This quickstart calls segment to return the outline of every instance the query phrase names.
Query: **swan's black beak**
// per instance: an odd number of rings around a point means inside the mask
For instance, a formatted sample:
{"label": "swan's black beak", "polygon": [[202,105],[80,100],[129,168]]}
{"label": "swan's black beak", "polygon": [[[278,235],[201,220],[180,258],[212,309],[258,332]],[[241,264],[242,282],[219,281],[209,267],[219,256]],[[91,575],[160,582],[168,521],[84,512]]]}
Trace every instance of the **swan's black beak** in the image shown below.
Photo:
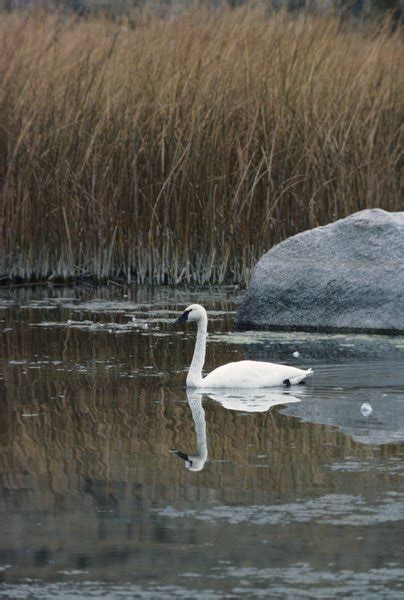
{"label": "swan's black beak", "polygon": [[173,326],[175,326],[179,324],[188,320],[188,316],[190,311],[184,311],[184,312],[173,324]]}
{"label": "swan's black beak", "polygon": [[189,456],[186,454],[179,451],[175,451],[175,454],[179,457],[183,459],[185,461],[189,461]]}

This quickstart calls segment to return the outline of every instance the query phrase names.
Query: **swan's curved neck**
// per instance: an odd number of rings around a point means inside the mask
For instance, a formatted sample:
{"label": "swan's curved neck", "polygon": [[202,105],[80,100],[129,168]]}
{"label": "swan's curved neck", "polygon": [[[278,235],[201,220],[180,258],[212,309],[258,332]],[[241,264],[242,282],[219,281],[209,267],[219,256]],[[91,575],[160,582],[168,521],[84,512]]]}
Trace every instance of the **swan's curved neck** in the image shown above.
{"label": "swan's curved neck", "polygon": [[192,361],[188,373],[186,383],[188,387],[199,387],[202,383],[202,370],[205,360],[207,329],[207,317],[205,313],[198,322],[198,326],[196,342]]}

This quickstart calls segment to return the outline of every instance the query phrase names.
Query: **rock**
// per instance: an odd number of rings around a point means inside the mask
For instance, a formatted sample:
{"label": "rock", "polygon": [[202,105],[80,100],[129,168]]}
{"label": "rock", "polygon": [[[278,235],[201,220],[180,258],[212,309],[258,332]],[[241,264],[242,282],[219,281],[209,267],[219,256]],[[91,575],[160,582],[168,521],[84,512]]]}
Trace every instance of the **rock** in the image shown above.
{"label": "rock", "polygon": [[313,229],[296,235],[275,246],[260,259],[255,268],[245,297],[237,313],[236,326],[243,329],[293,329],[325,331],[353,331],[394,333],[404,331],[404,212],[390,213],[380,209],[366,209],[331,224]]}

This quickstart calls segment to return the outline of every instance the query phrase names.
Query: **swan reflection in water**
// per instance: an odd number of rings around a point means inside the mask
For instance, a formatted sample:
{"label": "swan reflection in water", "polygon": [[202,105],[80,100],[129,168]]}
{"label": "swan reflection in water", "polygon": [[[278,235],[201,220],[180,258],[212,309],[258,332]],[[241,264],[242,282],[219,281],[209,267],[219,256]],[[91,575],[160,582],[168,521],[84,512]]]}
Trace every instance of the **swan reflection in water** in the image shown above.
{"label": "swan reflection in water", "polygon": [[175,454],[184,460],[186,468],[191,471],[202,471],[208,457],[206,431],[205,413],[202,404],[202,397],[206,396],[222,405],[225,409],[243,412],[265,412],[274,406],[300,402],[299,398],[288,393],[282,392],[277,392],[261,389],[251,390],[241,389],[216,389],[211,391],[205,390],[203,392],[189,389],[186,390],[188,403],[190,407],[195,426],[197,450],[195,454],[190,454],[175,450]]}

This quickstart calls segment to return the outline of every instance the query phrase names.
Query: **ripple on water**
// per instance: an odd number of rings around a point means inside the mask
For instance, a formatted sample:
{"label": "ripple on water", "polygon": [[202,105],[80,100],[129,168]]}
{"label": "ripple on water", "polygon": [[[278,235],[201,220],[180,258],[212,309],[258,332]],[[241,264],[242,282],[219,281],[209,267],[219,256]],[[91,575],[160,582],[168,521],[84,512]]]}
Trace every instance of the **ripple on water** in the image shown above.
{"label": "ripple on water", "polygon": [[[380,567],[362,571],[347,569],[336,571],[332,569],[319,571],[306,562],[297,562],[284,567],[273,567],[259,568],[252,566],[237,566],[220,562],[216,566],[201,572],[179,573],[176,575],[189,584],[160,585],[152,581],[143,584],[123,583],[111,583],[95,581],[76,581],[43,584],[32,580],[18,585],[0,584],[0,591],[5,597],[24,600],[30,598],[42,598],[46,600],[57,598],[101,598],[109,600],[140,597],[147,600],[173,598],[191,598],[197,600],[211,600],[233,597],[245,597],[266,598],[270,596],[274,598],[305,598],[332,599],[339,597],[352,597],[362,600],[375,600],[381,598],[391,600],[401,600],[404,583],[404,568],[400,564],[393,562],[387,563]],[[219,591],[216,587],[221,580],[229,591]],[[79,577],[85,573],[65,572],[66,576],[70,575]]]}
{"label": "ripple on water", "polygon": [[398,475],[404,476],[404,465],[400,458],[391,457],[387,462],[373,463],[375,462],[364,459],[358,461],[351,457],[346,457],[344,461],[331,463],[328,467],[331,471],[338,471],[348,473],[361,473],[371,471],[383,474]]}
{"label": "ripple on water", "polygon": [[301,361],[351,358],[358,359],[382,359],[391,358],[404,360],[404,335],[395,336],[360,334],[270,331],[247,331],[245,332],[236,332],[216,333],[210,336],[210,341],[215,342],[244,346],[248,357],[253,360],[269,360],[274,357],[278,359],[292,361],[294,365]]}
{"label": "ripple on water", "polygon": [[368,505],[361,496],[357,496],[341,494],[331,494],[316,498],[312,498],[291,503],[276,505],[235,506],[216,506],[204,509],[190,509],[178,510],[172,507],[156,510],[160,516],[176,519],[195,519],[213,523],[220,519],[224,520],[230,524],[235,525],[242,523],[247,523],[255,525],[288,525],[294,523],[305,523],[314,521],[323,524],[339,526],[343,525],[358,526],[365,526],[388,522],[402,521],[404,510],[404,494],[391,492]]}
{"label": "ripple on water", "polygon": [[61,582],[45,584],[37,582],[29,582],[16,585],[0,584],[0,592],[5,595],[2,597],[22,600],[34,598],[40,598],[44,600],[51,600],[59,598],[64,600],[90,598],[100,598],[107,600],[134,598],[141,598],[147,600],[177,598],[200,600],[214,600],[224,595],[211,589],[194,589],[179,585],[168,585],[148,584],[140,585],[129,583],[121,583],[117,584],[93,581],[67,583]]}
{"label": "ripple on water", "polygon": [[[218,578],[233,578],[238,581],[232,592],[245,596],[251,595],[255,597],[267,597],[268,587],[275,591],[276,597],[283,598],[320,598],[353,597],[363,599],[389,598],[391,600],[402,597],[402,587],[404,583],[404,568],[396,563],[391,563],[379,568],[371,569],[364,572],[357,572],[347,569],[337,572],[330,570],[318,571],[305,562],[294,564],[284,568],[268,568],[260,569],[252,567],[231,567],[224,568]],[[268,585],[266,590],[261,588],[264,584]],[[256,588],[257,583],[261,589]],[[389,591],[385,588],[389,586]]]}
{"label": "ripple on water", "polygon": [[69,320],[64,322],[52,322],[46,321],[39,323],[31,323],[30,326],[33,327],[58,328],[69,328],[84,331],[95,332],[118,333],[127,333],[136,330],[148,329],[148,323],[145,321],[130,321],[125,323],[103,322],[96,322],[88,320],[77,321]]}

